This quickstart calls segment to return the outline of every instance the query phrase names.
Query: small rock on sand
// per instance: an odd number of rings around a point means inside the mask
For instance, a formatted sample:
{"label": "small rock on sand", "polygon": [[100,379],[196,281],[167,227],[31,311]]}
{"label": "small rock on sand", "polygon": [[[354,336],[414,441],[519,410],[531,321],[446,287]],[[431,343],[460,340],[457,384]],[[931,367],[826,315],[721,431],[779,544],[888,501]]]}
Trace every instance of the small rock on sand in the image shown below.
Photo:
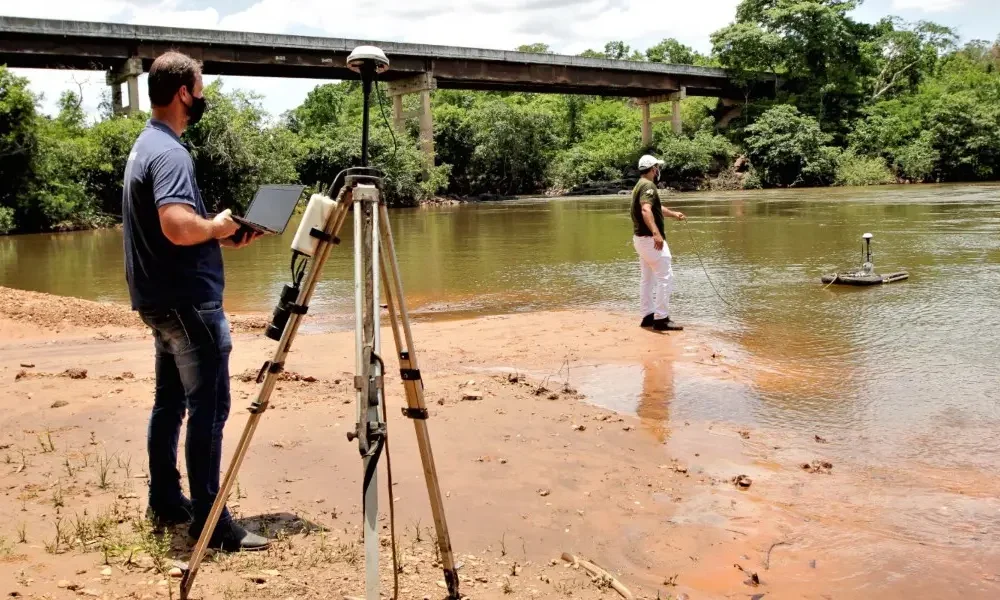
{"label": "small rock on sand", "polygon": [[25,368],[33,368],[36,366],[32,363],[20,363],[20,367]]}
{"label": "small rock on sand", "polygon": [[540,489],[539,491],[538,489],[538,494],[543,497],[549,496],[550,495],[550,491],[546,489]]}
{"label": "small rock on sand", "polygon": [[53,402],[51,406],[51,408],[60,408],[68,405],[68,402],[64,400],[58,400],[54,402]]}
{"label": "small rock on sand", "polygon": [[85,379],[87,376],[87,369],[71,368],[63,372],[62,376],[67,377],[73,379]]}
{"label": "small rock on sand", "polygon": [[106,567],[99,573],[104,577],[109,577],[112,575],[112,571],[111,567]]}
{"label": "small rock on sand", "polygon": [[741,474],[733,477],[733,482],[737,488],[742,489],[748,489],[752,484],[752,479],[745,474]]}
{"label": "small rock on sand", "polygon": [[573,430],[577,431],[581,431],[581,432],[586,430],[586,426],[581,424],[573,426]]}
{"label": "small rock on sand", "polygon": [[173,567],[168,571],[168,575],[173,578],[178,578],[182,577],[183,573],[181,569],[178,567]]}
{"label": "small rock on sand", "polygon": [[68,589],[75,590],[77,586],[76,586],[67,580],[61,580],[57,582],[57,587],[61,589]]}
{"label": "small rock on sand", "polygon": [[812,473],[825,473],[829,474],[833,468],[833,464],[827,461],[815,460],[810,463],[802,463],[801,468],[806,471]]}
{"label": "small rock on sand", "polygon": [[466,401],[478,401],[483,399],[483,392],[476,390],[469,390],[463,393],[462,399]]}

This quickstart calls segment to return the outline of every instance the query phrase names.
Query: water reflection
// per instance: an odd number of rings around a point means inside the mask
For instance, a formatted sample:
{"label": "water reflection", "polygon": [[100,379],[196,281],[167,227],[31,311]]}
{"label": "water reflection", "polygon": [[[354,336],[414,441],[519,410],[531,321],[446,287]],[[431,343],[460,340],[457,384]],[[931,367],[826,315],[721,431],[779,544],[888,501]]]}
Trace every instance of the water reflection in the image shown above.
{"label": "water reflection", "polygon": [[667,360],[647,359],[642,366],[642,386],[638,398],[635,412],[639,416],[644,427],[648,428],[660,443],[666,442],[671,424],[669,407],[673,397],[673,360]]}

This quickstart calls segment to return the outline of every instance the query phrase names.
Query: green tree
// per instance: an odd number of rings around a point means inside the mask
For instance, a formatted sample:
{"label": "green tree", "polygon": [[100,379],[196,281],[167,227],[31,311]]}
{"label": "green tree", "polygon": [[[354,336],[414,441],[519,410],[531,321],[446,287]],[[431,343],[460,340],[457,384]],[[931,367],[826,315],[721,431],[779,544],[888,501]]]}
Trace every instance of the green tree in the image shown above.
{"label": "green tree", "polygon": [[513,105],[503,101],[492,101],[475,108],[472,117],[476,123],[482,124],[474,134],[475,149],[472,154],[470,162],[476,188],[482,190],[491,190],[504,195],[537,192],[544,188],[548,164],[557,145],[555,118],[550,113],[533,111],[530,107]]}
{"label": "green tree", "polygon": [[69,133],[75,135],[81,135],[85,128],[85,116],[82,106],[82,97],[77,93],[70,91],[64,91],[60,97],[58,102],[59,110],[56,120],[57,124]]}
{"label": "green tree", "polygon": [[738,78],[748,80],[753,78],[753,73],[765,71],[779,74],[785,82],[777,101],[793,103],[805,113],[817,118],[824,127],[840,136],[846,134],[846,123],[857,115],[864,99],[863,86],[866,77],[860,44],[870,39],[874,31],[872,27],[854,21],[847,15],[860,4],[860,0],[744,0],[737,7],[736,22],[712,34],[713,51],[724,67],[733,70]]}
{"label": "green tree", "polygon": [[25,213],[24,201],[33,180],[31,165],[36,155],[38,144],[38,131],[36,117],[35,97],[29,92],[27,79],[15,75],[5,67],[0,66],[0,220],[5,230],[10,231],[17,227],[30,228],[32,224],[24,221]]}
{"label": "green tree", "polygon": [[876,27],[884,32],[866,45],[865,54],[872,57],[874,63],[869,88],[870,99],[875,101],[915,89],[924,77],[934,74],[942,55],[954,49],[957,35],[952,29],[929,22],[923,21],[910,25],[895,17],[887,17]]}
{"label": "green tree", "polygon": [[205,88],[204,93],[209,107],[201,121],[186,131],[185,138],[191,142],[197,178],[206,206],[211,210],[221,210],[229,207],[243,209],[248,205],[259,185],[266,183],[287,183],[297,181],[298,177],[295,167],[301,149],[295,136],[282,126],[269,126],[264,123],[266,115],[261,107],[259,97],[239,90],[223,94],[221,81],[217,80]]}
{"label": "green tree", "polygon": [[516,48],[517,52],[544,54],[551,54],[552,52],[549,45],[544,43],[534,43],[528,44],[521,45]]}
{"label": "green tree", "polygon": [[612,41],[605,44],[604,51],[604,57],[613,60],[645,60],[644,55],[637,50],[633,51],[629,45],[621,41]]}
{"label": "green tree", "polygon": [[140,114],[133,117],[127,116],[118,116],[97,122],[85,133],[91,150],[87,170],[87,184],[88,194],[94,198],[100,211],[106,215],[120,216],[125,165],[134,142],[145,126],[147,115]]}
{"label": "green tree", "polygon": [[316,130],[325,126],[339,123],[350,95],[360,89],[355,81],[345,81],[335,84],[326,84],[318,85],[309,92],[303,103],[286,114],[286,121],[290,130],[297,133],[307,133],[311,130]]}
{"label": "green tree", "polygon": [[830,136],[822,132],[815,118],[800,113],[794,106],[780,105],[769,110],[753,124],[747,127],[744,145],[747,156],[763,183],[766,187],[828,185],[833,181],[836,166],[835,153],[826,145],[830,140]]}
{"label": "green tree", "polygon": [[683,44],[673,38],[667,38],[646,50],[645,54],[647,59],[651,62],[694,65],[699,57],[699,54],[690,47]]}

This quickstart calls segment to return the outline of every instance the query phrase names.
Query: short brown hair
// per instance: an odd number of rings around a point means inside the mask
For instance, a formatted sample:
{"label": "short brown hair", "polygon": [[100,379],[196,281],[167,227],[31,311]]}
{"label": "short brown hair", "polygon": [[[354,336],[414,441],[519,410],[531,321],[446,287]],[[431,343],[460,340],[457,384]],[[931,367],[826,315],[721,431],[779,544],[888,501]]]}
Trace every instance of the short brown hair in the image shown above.
{"label": "short brown hair", "polygon": [[155,59],[149,71],[148,78],[148,92],[151,105],[158,107],[166,106],[170,104],[174,96],[181,87],[187,86],[189,91],[193,94],[196,78],[202,67],[201,63],[182,53],[173,51],[168,51]]}

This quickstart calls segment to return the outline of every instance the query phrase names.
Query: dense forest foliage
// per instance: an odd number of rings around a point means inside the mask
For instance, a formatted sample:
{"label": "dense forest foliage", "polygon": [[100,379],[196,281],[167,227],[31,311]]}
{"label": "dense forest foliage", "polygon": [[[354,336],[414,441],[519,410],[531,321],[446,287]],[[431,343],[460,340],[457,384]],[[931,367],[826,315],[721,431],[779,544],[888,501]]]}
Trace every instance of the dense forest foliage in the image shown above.
{"label": "dense forest foliage", "polygon": [[[862,0],[743,0],[733,23],[713,34],[711,55],[704,55],[670,38],[642,52],[616,40],[583,56],[724,67],[740,82],[750,82],[760,71],[778,74],[773,97],[753,101],[723,130],[716,125],[716,98],[688,98],[682,102],[683,134],[674,135],[668,121],[655,124],[652,148],[641,148],[640,110],[628,100],[595,97],[439,90],[432,97],[436,166],[427,170],[420,157],[415,118],[400,131],[389,130],[391,104],[382,87],[372,113],[372,162],[386,172],[389,200],[402,206],[441,194],[464,196],[530,194],[571,189],[592,182],[634,178],[636,157],[649,150],[666,160],[664,184],[684,190],[990,180],[1000,178],[1000,42],[972,41],[961,45],[954,31],[930,22],[907,23],[891,16],[871,25],[849,16]],[[122,174],[129,149],[148,116],[113,116],[106,101],[96,122],[88,122],[78,93],[64,92],[56,117],[42,115],[26,80],[0,66],[0,233],[71,229],[114,224],[120,212]],[[338,170],[359,163],[362,95],[357,81],[317,86],[298,108],[277,116],[265,114],[259,97],[214,83],[205,89],[210,108],[203,120],[184,135],[191,145],[202,190],[212,209],[244,207],[261,182],[329,183]],[[518,51],[550,52],[545,44],[518,47]],[[670,104],[654,105],[654,114],[667,114]],[[416,108],[417,97],[406,97],[407,108]]]}

